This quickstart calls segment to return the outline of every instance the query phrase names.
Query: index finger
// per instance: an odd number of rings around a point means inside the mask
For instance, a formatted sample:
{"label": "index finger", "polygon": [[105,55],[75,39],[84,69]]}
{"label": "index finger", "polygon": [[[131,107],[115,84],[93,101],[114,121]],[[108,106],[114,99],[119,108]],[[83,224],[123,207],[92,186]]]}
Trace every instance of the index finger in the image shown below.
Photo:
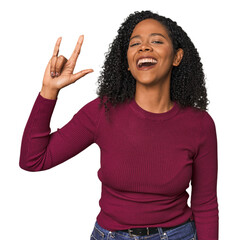
{"label": "index finger", "polygon": [[57,41],[54,48],[53,55],[54,56],[58,56],[60,43],[61,43],[62,37],[59,37],[57,40]]}
{"label": "index finger", "polygon": [[79,55],[83,41],[84,37],[84,35],[80,35],[79,39],[78,40],[75,48],[69,60],[69,61],[74,63],[75,65],[76,63],[76,61]]}

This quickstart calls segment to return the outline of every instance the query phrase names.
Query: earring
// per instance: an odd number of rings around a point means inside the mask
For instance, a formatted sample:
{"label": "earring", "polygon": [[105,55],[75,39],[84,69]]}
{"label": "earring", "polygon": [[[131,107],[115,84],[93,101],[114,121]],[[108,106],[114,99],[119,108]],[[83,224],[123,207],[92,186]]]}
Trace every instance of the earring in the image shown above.
{"label": "earring", "polygon": [[130,71],[129,67],[128,70],[129,71]]}

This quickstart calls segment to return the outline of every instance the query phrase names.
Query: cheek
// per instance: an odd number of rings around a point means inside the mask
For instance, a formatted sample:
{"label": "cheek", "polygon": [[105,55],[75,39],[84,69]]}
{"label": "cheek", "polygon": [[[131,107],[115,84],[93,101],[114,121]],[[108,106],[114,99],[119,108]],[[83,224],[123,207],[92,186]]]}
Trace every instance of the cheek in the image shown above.
{"label": "cheek", "polygon": [[132,68],[133,66],[133,55],[134,55],[133,51],[129,50],[127,52],[127,58],[128,66]]}
{"label": "cheek", "polygon": [[173,62],[174,55],[173,52],[173,48],[172,50],[170,46],[164,46],[164,48],[161,48],[159,52],[159,54],[164,61],[161,63],[170,64],[172,63],[170,62]]}

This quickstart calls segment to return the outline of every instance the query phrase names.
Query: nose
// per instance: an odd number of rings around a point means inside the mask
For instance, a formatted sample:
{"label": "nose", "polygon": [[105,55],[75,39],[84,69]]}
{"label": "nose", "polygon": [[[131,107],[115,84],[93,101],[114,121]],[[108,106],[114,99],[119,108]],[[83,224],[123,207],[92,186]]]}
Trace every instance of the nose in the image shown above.
{"label": "nose", "polygon": [[152,49],[152,47],[146,43],[142,43],[139,48],[138,50],[141,51],[151,51]]}

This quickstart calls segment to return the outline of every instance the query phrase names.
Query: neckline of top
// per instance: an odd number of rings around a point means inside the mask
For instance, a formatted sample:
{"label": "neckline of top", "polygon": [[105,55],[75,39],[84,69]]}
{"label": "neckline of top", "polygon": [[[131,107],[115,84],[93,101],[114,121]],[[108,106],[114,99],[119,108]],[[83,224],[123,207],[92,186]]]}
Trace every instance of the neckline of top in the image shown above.
{"label": "neckline of top", "polygon": [[130,103],[130,107],[138,113],[141,117],[156,120],[163,120],[168,119],[176,115],[180,109],[179,106],[179,104],[175,101],[174,100],[174,104],[170,110],[166,112],[160,113],[158,113],[150,112],[144,109],[138,105],[134,98],[133,98]]}

